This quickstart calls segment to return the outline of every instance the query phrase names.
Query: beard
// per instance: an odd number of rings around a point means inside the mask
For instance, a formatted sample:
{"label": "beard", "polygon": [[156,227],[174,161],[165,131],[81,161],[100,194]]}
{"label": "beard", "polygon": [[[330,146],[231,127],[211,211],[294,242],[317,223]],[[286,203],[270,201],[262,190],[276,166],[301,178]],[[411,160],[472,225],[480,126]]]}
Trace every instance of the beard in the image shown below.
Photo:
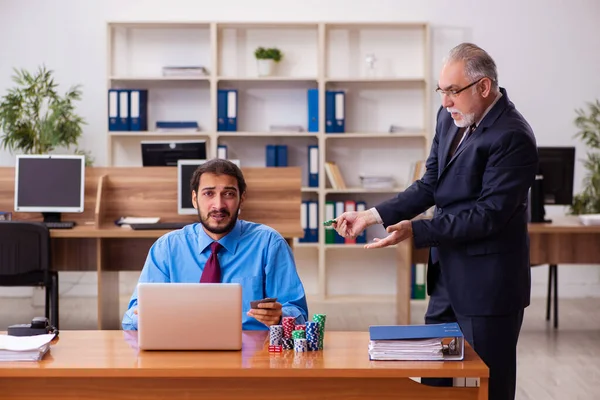
{"label": "beard", "polygon": [[448,113],[458,113],[462,118],[458,121],[454,119],[453,118],[454,123],[457,127],[462,128],[470,126],[474,124],[475,122],[475,114],[473,113],[469,113],[467,114],[463,113],[456,109],[452,108],[447,108]]}
{"label": "beard", "polygon": [[[203,227],[208,231],[215,234],[219,234],[226,233],[232,230],[236,223],[238,218],[239,210],[239,206],[233,216],[225,209],[214,211],[209,212],[204,218],[198,209],[198,214],[199,220]],[[211,216],[215,214],[220,214],[226,217],[230,217],[230,221],[226,225],[222,226],[211,226],[210,224]]]}

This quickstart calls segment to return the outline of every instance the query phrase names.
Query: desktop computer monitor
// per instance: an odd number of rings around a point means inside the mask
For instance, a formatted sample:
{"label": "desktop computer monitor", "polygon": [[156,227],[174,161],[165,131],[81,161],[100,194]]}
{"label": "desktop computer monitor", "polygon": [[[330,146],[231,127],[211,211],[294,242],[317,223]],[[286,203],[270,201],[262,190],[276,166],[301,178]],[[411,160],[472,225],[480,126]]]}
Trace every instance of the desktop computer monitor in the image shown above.
{"label": "desktop computer monitor", "polygon": [[60,222],[62,212],[79,213],[84,212],[85,170],[85,156],[81,155],[17,155],[15,171],[15,194],[14,207],[16,212],[39,212],[43,214],[44,222]]}
{"label": "desktop computer monitor", "polygon": [[[178,215],[197,215],[197,211],[193,206],[191,196],[191,188],[190,184],[193,173],[198,167],[207,160],[185,160],[181,159],[177,161],[178,175],[178,193],[177,197],[178,205]],[[240,160],[229,160],[236,164],[239,168],[240,164]]]}
{"label": "desktop computer monitor", "polygon": [[530,210],[530,218],[531,222],[551,222],[545,219],[545,205],[571,205],[573,200],[574,173],[575,161],[575,147],[538,147],[539,166],[535,181],[531,189]]}
{"label": "desktop computer monitor", "polygon": [[177,161],[181,159],[206,159],[207,155],[206,144],[205,140],[169,140],[165,141],[141,141],[142,163],[143,167],[162,166],[177,166]]}

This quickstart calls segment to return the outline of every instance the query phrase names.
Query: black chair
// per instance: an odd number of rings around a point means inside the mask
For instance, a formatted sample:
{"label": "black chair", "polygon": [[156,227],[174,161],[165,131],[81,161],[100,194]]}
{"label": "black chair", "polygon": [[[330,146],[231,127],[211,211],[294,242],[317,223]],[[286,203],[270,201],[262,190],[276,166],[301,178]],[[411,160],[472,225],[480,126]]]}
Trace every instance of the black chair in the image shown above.
{"label": "black chair", "polygon": [[[1,221],[0,226],[0,286],[44,286],[46,291],[45,315],[50,321],[52,325],[58,329],[58,273],[51,270],[50,235],[47,227],[41,223],[16,221]],[[50,304],[53,310],[50,314]]]}

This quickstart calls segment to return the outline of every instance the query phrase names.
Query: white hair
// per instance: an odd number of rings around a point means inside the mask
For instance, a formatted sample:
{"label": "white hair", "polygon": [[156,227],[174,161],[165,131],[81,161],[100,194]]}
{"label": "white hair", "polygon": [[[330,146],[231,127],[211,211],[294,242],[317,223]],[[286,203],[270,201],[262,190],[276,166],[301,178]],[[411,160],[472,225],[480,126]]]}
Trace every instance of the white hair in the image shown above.
{"label": "white hair", "polygon": [[451,49],[444,61],[445,63],[452,62],[463,61],[465,64],[465,74],[472,82],[487,76],[492,82],[492,91],[498,91],[498,76],[496,64],[490,55],[484,50],[472,43],[462,43]]}

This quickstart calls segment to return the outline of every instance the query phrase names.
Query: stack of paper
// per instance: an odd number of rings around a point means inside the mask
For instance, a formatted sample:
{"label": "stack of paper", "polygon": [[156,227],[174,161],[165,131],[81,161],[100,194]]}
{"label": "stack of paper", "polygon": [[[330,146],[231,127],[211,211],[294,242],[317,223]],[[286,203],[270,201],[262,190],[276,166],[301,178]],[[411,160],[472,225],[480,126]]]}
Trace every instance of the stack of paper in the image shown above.
{"label": "stack of paper", "polygon": [[40,361],[50,348],[50,342],[54,339],[55,335],[54,333],[50,334],[46,334],[30,336],[20,336],[0,335],[0,361]]}
{"label": "stack of paper", "polygon": [[362,187],[366,189],[392,189],[395,184],[394,178],[390,175],[371,175],[361,174],[360,176]]}
{"label": "stack of paper", "polygon": [[464,356],[464,344],[463,335],[457,323],[449,323],[445,324],[414,325],[394,326],[370,326],[370,332],[369,355],[371,360],[462,360]]}

